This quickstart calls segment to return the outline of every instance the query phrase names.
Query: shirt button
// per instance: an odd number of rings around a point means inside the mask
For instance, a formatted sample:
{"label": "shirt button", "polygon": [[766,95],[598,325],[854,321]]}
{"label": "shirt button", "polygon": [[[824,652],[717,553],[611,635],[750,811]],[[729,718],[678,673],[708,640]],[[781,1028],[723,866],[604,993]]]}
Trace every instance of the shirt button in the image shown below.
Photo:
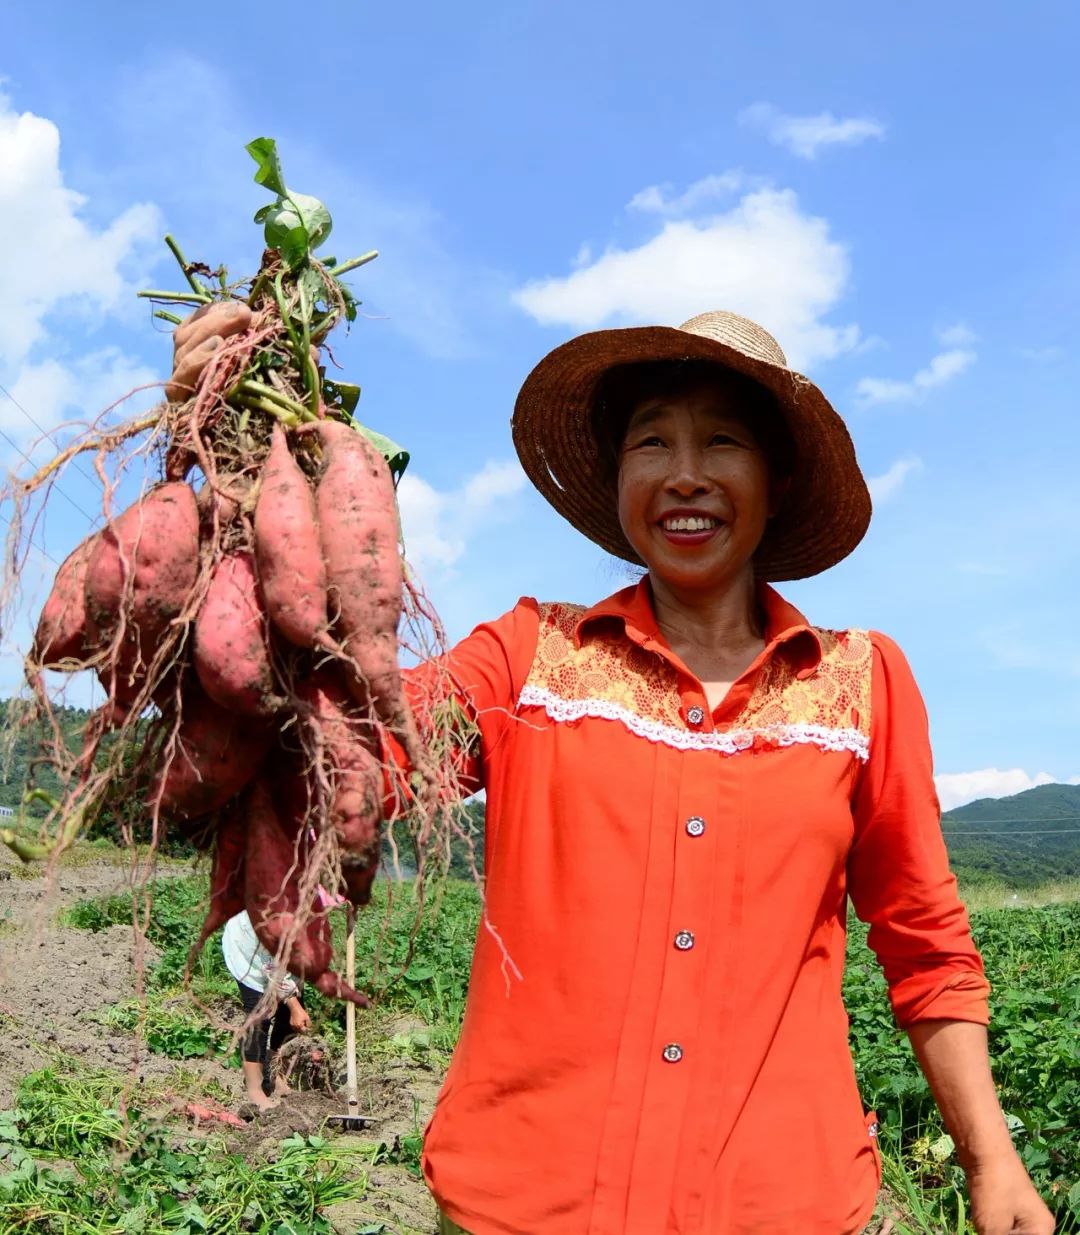
{"label": "shirt button", "polygon": [[695,705],[690,708],[687,713],[687,719],[690,724],[696,726],[701,724],[704,719],[704,710],[699,706]]}
{"label": "shirt button", "polygon": [[674,939],[675,948],[681,951],[688,951],[694,947],[695,939],[694,934],[687,930],[681,930],[676,935]]}
{"label": "shirt button", "polygon": [[687,821],[685,826],[688,834],[692,837],[700,837],[705,831],[705,820],[699,816],[692,816]]}
{"label": "shirt button", "polygon": [[671,1063],[676,1063],[682,1060],[684,1052],[682,1046],[676,1043],[669,1043],[663,1049],[662,1056],[665,1061]]}

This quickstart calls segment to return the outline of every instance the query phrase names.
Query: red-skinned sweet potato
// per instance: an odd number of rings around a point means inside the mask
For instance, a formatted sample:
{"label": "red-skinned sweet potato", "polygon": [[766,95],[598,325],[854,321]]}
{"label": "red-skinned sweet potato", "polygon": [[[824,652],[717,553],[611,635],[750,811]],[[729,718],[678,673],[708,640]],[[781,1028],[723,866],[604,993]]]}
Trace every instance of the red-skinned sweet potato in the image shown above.
{"label": "red-skinned sweet potato", "polygon": [[399,544],[397,511],[392,476],[380,452],[361,434],[343,423],[326,420],[316,426],[328,460],[316,491],[318,524],[327,573],[329,606],[343,651],[357,667],[359,675],[350,678],[350,688],[361,703],[370,702],[384,722],[398,729],[404,724],[407,709],[403,698],[398,661],[397,628],[401,613],[403,573]]}
{"label": "red-skinned sweet potato", "polygon": [[267,716],[277,710],[283,702],[274,694],[274,682],[267,637],[267,617],[260,598],[253,555],[242,552],[226,556],[215,566],[207,592],[195,622],[193,661],[198,678],[207,695],[220,706],[239,715],[251,717]]}
{"label": "red-skinned sweet potato", "polygon": [[53,668],[60,667],[60,661],[82,662],[88,658],[85,586],[88,565],[98,540],[95,535],[84,541],[64,560],[58,571],[51,591],[39,618],[30,659],[36,665]]}
{"label": "red-skinned sweet potato", "polygon": [[163,635],[188,602],[199,570],[198,515],[193,491],[184,483],[166,483],[155,488],[109,524],[98,536],[87,565],[85,584],[87,642],[91,647],[108,648],[122,627],[122,639],[99,674],[111,696],[132,704],[141,689],[142,679]]}
{"label": "red-skinned sweet potato", "polygon": [[245,870],[246,822],[238,803],[233,803],[223,811],[216,830],[214,852],[210,880],[210,901],[199,936],[189,953],[186,969],[189,973],[208,937],[245,908]]}
{"label": "red-skinned sweet potato", "polygon": [[348,693],[333,674],[323,670],[296,688],[297,699],[308,708],[307,721],[313,726],[323,770],[330,785],[329,819],[343,848],[350,853],[366,853],[377,844],[382,817],[384,780],[382,764],[370,753],[369,744],[374,737],[372,724],[363,718],[354,706]]}
{"label": "red-skinned sweet potato", "polygon": [[[247,785],[255,775],[271,744],[273,732],[266,722],[239,718],[221,708],[201,692],[192,681],[184,685],[183,708],[175,749],[166,765],[158,770],[147,793],[147,804],[151,809],[156,802],[166,818],[194,819],[218,809]],[[166,718],[161,724],[171,725]]]}
{"label": "red-skinned sweet potato", "polygon": [[259,940],[272,955],[277,955],[291,935],[296,932],[283,959],[290,973],[313,984],[324,993],[365,1006],[371,1001],[351,988],[329,969],[332,959],[330,926],[325,914],[315,912],[312,906],[304,906],[307,923],[297,930],[300,913],[300,874],[304,861],[304,837],[295,844],[278,820],[272,798],[265,785],[257,781],[246,796],[247,836],[245,867],[245,899],[247,911]]}
{"label": "red-skinned sweet potato", "polygon": [[283,429],[275,425],[270,450],[264,465],[254,519],[255,551],[263,597],[272,623],[290,642],[299,647],[313,648],[325,635],[327,627],[327,577],[317,521],[315,497],[305,475],[291,453]]}

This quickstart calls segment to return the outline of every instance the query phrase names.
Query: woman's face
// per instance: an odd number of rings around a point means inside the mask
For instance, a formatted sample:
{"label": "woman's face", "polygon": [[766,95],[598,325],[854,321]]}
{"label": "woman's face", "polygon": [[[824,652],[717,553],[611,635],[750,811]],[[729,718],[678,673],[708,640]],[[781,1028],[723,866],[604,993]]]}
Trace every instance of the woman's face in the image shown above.
{"label": "woman's face", "polygon": [[776,503],[765,454],[740,414],[738,392],[722,380],[704,383],[676,395],[651,397],[637,404],[631,416],[620,452],[618,478],[618,512],[623,532],[656,581],[682,592],[711,592],[724,587],[748,568]]}

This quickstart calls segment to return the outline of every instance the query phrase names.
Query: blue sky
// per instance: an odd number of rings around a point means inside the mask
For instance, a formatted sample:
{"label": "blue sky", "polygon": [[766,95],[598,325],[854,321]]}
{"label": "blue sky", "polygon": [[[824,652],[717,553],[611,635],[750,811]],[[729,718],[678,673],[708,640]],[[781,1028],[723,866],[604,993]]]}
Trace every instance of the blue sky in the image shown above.
{"label": "blue sky", "polygon": [[[259,237],[249,218],[263,200],[242,145],[257,134],[277,137],[290,183],[330,205],[339,257],[377,247],[383,255],[354,282],[369,315],[336,350],[349,376],[363,384],[362,415],[414,453],[402,500],[409,543],[453,636],[510,607],[521,593],[589,602],[624,583],[623,569],[558,519],[525,485],[514,460],[508,420],[521,379],[547,350],[584,328],[680,319],[720,306],[753,315],[819,383],[848,421],[878,502],[872,532],[851,559],[827,574],[783,589],[818,624],[880,627],[905,647],[928,701],[944,802],[1080,776],[1080,658],[1070,625],[1080,597],[1077,386],[1080,266],[1080,122],[1074,62],[1080,15],[1072,4],[754,5],[529,2],[508,6],[323,4],[298,23],[296,5],[227,6],[196,1],[180,9],[138,4],[7,6],[0,62],[0,382],[42,426],[98,411],[132,386],[165,376],[171,347],[132,290],[178,282],[160,235],[172,230],[190,255],[245,271],[258,261]],[[94,486],[72,473],[39,535],[45,552],[57,559],[84,535]],[[0,429],[26,451],[39,431],[0,393]]]}

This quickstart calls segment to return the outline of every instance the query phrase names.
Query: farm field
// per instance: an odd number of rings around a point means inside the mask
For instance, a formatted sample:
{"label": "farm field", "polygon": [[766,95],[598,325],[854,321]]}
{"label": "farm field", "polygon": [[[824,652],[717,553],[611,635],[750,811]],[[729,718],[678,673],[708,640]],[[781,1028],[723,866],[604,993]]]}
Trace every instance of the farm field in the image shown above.
{"label": "farm field", "polygon": [[[361,1014],[361,1107],[372,1119],[362,1133],[340,1134],[323,1125],[344,1103],[315,1087],[297,1093],[273,1112],[240,1128],[221,1122],[211,1112],[239,1108],[242,1088],[229,1030],[238,1023],[238,1004],[214,937],[196,968],[190,995],[179,985],[185,956],[200,922],[206,875],[181,862],[160,863],[142,947],[133,947],[130,895],[123,891],[126,856],[109,845],[81,845],[48,882],[40,872],[5,862],[0,877],[0,1200],[0,1235],[10,1232],[220,1235],[248,1231],[291,1235],[431,1235],[435,1214],[418,1174],[420,1139],[460,1024],[479,903],[470,883],[447,884],[438,915],[421,926],[413,963],[401,974],[404,942],[412,915],[409,886],[380,885],[377,902],[359,921],[360,984],[381,991],[378,1010]],[[1013,895],[1008,889],[982,886],[972,896],[973,921],[994,985],[993,1051],[1000,1090],[1020,1151],[1066,1232],[1080,1230],[1080,1058],[1077,1029],[1080,1018],[1080,904],[1074,884]],[[852,923],[845,988],[863,1098],[881,1115],[886,1185],[872,1230],[911,1233],[966,1232],[961,1176],[908,1047],[893,1025],[880,976],[858,923]],[[315,1035],[336,1069],[342,1049],[341,1009],[309,992]]]}

